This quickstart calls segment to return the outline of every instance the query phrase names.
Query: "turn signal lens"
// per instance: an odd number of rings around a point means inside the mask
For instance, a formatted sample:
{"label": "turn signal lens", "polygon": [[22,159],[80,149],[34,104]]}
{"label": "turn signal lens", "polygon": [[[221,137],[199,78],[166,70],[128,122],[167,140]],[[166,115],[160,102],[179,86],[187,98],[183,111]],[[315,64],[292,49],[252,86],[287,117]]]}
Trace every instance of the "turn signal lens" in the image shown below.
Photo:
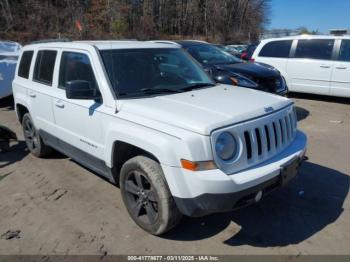
{"label": "turn signal lens", "polygon": [[232,77],[230,77],[231,81],[232,81],[233,85],[238,85],[238,80],[236,78]]}
{"label": "turn signal lens", "polygon": [[193,171],[201,171],[208,170],[217,169],[217,167],[214,161],[203,161],[195,162],[183,159],[181,159],[181,162],[182,168]]}

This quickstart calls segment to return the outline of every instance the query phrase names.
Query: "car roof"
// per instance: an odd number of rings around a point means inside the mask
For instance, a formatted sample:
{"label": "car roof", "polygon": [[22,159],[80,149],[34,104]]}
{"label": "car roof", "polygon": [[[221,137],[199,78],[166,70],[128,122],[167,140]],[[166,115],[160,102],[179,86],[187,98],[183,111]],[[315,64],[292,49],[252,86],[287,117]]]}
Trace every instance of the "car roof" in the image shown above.
{"label": "car roof", "polygon": [[282,40],[291,40],[310,39],[350,39],[350,35],[337,36],[331,35],[312,35],[304,34],[302,35],[292,36],[276,38],[272,38],[261,40],[261,42],[279,41]]}
{"label": "car roof", "polygon": [[185,48],[188,47],[198,45],[211,45],[207,42],[198,40],[180,40],[178,41],[173,41],[178,44],[179,44],[183,47]]}
{"label": "car roof", "polygon": [[94,41],[69,41],[59,42],[35,43],[27,45],[24,49],[35,48],[81,48],[83,49],[89,47],[89,48],[93,47],[100,50],[121,49],[132,49],[153,48],[169,48],[169,46],[172,48],[180,48],[174,45],[172,47],[168,44],[145,41],[127,40],[126,41],[104,40],[100,41],[96,40]]}

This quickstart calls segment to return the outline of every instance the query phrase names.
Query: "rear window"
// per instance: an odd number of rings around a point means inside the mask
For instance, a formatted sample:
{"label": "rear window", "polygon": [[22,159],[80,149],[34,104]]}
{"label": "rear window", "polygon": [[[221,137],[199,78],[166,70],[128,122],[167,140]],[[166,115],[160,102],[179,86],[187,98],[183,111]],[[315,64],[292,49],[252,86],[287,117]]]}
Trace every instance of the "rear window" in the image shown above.
{"label": "rear window", "polygon": [[332,59],[332,55],[334,43],[334,39],[314,39],[310,40],[299,40],[298,43],[295,54],[295,58],[308,58],[313,59],[330,60]]}
{"label": "rear window", "polygon": [[343,61],[350,62],[350,40],[342,40],[342,43],[340,48],[338,60]]}
{"label": "rear window", "polygon": [[19,66],[18,72],[18,76],[28,79],[29,75],[30,67],[33,55],[33,51],[24,51],[22,55],[22,57]]}
{"label": "rear window", "polygon": [[259,54],[260,57],[265,57],[284,58],[288,58],[290,53],[290,51],[292,44],[292,40],[284,40],[282,41],[275,41],[267,43],[262,49]]}
{"label": "rear window", "polygon": [[35,66],[34,75],[33,79],[44,84],[48,85],[52,85],[54,67],[56,59],[57,51],[49,50],[41,50],[43,51],[39,51],[37,57]]}

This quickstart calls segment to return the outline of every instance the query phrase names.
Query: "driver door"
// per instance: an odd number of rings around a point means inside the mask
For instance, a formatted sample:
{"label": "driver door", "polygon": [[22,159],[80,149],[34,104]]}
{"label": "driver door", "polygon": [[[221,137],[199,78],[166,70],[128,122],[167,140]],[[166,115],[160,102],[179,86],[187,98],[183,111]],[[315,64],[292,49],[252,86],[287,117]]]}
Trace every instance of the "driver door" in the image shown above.
{"label": "driver door", "polygon": [[69,99],[66,97],[65,86],[68,81],[79,80],[84,80],[89,82],[91,86],[98,89],[98,85],[96,79],[93,66],[88,52],[78,51],[62,51],[60,55],[60,61],[59,74],[56,89],[56,94],[53,100],[53,107],[54,117],[57,133],[54,135],[58,138],[60,148],[69,156],[78,160],[97,172],[101,172],[95,168],[100,168],[103,164],[104,151],[105,147],[103,140],[102,114],[99,110],[102,105],[102,101],[74,99]]}

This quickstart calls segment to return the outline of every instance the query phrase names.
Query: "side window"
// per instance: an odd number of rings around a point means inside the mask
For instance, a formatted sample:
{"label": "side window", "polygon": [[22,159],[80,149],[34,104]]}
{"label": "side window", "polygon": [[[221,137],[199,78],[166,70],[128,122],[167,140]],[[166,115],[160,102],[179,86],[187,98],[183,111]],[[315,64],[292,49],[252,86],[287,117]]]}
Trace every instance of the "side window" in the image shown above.
{"label": "side window", "polygon": [[44,84],[48,85],[52,85],[53,76],[55,61],[56,61],[57,51],[49,50],[42,50],[38,52],[35,65],[35,66],[33,79]]}
{"label": "side window", "polygon": [[59,88],[65,89],[67,82],[77,80],[84,80],[89,82],[92,89],[96,89],[98,88],[89,58],[86,54],[81,53],[69,52],[63,52],[62,55],[60,68],[59,81]]}
{"label": "side window", "polygon": [[308,58],[313,59],[330,60],[332,59],[332,55],[334,43],[335,41],[331,39],[313,39],[311,40],[299,40],[298,43],[295,54],[295,58]]}
{"label": "side window", "polygon": [[341,46],[340,48],[338,60],[341,61],[350,62],[350,40],[342,40]]}
{"label": "side window", "polygon": [[275,41],[267,43],[262,49],[259,54],[260,57],[265,57],[284,58],[288,58],[290,53],[290,51],[292,44],[292,40],[283,40],[281,41]]}
{"label": "side window", "polygon": [[30,67],[34,51],[24,51],[22,55],[22,57],[19,66],[18,72],[18,76],[28,79],[29,75]]}

